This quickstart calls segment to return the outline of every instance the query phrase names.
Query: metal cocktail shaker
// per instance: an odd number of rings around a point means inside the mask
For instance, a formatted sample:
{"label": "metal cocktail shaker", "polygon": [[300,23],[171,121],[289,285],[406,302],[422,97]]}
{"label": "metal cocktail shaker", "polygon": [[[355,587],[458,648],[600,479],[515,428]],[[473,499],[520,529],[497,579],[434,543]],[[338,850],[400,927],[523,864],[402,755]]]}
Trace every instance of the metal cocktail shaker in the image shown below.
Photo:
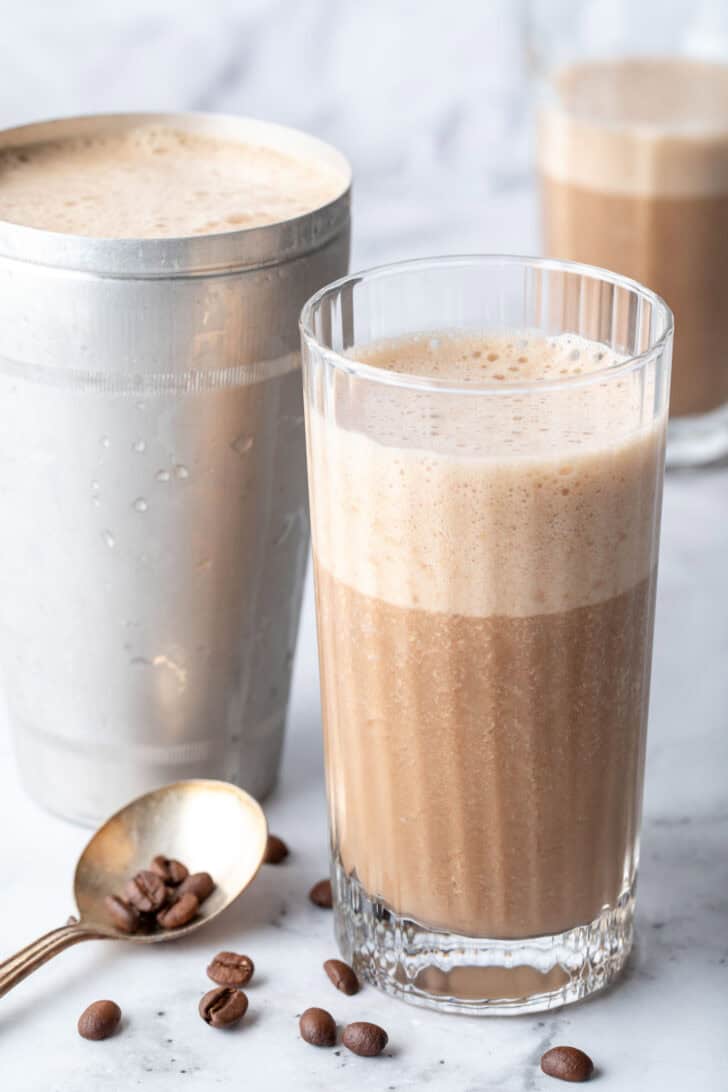
{"label": "metal cocktail shaker", "polygon": [[91,134],[102,128],[151,122],[269,146],[332,167],[342,175],[341,193],[329,205],[290,221],[238,232],[180,239],[113,240],[68,236],[0,222],[0,509],[3,515],[0,555],[0,678],[24,782],[36,799],[55,812],[83,822],[94,822],[134,795],[163,782],[198,775],[233,780],[259,797],[271,790],[278,769],[309,538],[297,321],[302,304],[315,290],[346,272],[349,246],[349,165],[335,150],[298,132],[246,119],[197,115],[121,115],[82,118],[23,127],[0,135],[0,145]]}

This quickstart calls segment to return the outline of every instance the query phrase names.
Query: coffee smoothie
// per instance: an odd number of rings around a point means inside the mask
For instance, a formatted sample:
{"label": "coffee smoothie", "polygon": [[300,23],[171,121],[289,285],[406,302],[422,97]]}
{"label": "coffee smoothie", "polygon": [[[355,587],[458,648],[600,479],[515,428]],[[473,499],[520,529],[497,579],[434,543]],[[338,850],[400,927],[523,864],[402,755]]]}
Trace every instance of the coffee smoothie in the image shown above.
{"label": "coffee smoothie", "polygon": [[136,238],[185,237],[241,230],[289,220],[328,203],[341,192],[341,174],[320,163],[295,158],[267,145],[212,138],[202,133],[151,123],[110,127],[107,132],[0,148],[0,219],[53,232],[100,238]]}
{"label": "coffee smoothie", "polygon": [[685,59],[635,59],[587,61],[560,69],[553,78],[551,92],[540,115],[539,148],[546,253],[556,257],[592,263],[638,279],[662,295],[676,315],[676,336],[670,412],[675,416],[703,414],[728,403],[728,312],[723,303],[728,276],[728,66]]}
{"label": "coffee smoothie", "polygon": [[[553,394],[554,383],[616,366],[620,359],[610,348],[574,335],[453,335],[442,333],[358,346],[349,355],[373,368],[477,386],[545,382],[543,399],[512,386],[499,398],[471,398],[439,391],[432,414],[414,406],[410,417],[392,408],[386,385],[360,411],[354,403],[334,421],[309,413],[309,450],[323,706],[333,845],[337,867],[371,899],[402,918],[464,937],[507,939],[550,936],[589,923],[631,896],[635,875],[648,692],[664,418],[615,441],[646,393],[629,373],[620,381]],[[536,988],[525,978],[524,995]]]}
{"label": "coffee smoothie", "polygon": [[[309,244],[318,255],[274,253],[256,268],[255,247],[271,250],[270,234],[248,244],[246,230],[293,222],[341,197],[350,181],[339,156],[304,135],[244,119],[180,118],[180,123],[112,117],[80,120],[74,135],[7,142],[0,152],[0,218],[21,259],[25,246],[14,225],[69,236],[69,253],[87,252],[78,236],[137,261],[134,242],[184,261],[203,236],[217,236],[209,266],[189,277],[161,267],[150,276],[92,276],[59,315],[39,299],[70,298],[80,275],[45,272],[33,321],[20,322],[10,308],[0,339],[0,488],[7,525],[0,582],[0,672],[23,766],[36,772],[55,810],[71,810],[52,786],[75,785],[82,818],[97,818],[145,788],[185,775],[232,779],[259,796],[271,789],[281,744],[308,547],[304,428],[296,317],[308,294],[346,270],[348,235]],[[34,757],[51,739],[59,752],[47,766]],[[39,535],[38,515],[51,521],[52,533]],[[228,249],[222,250],[225,233],[238,233]],[[214,269],[223,252],[228,266]]]}

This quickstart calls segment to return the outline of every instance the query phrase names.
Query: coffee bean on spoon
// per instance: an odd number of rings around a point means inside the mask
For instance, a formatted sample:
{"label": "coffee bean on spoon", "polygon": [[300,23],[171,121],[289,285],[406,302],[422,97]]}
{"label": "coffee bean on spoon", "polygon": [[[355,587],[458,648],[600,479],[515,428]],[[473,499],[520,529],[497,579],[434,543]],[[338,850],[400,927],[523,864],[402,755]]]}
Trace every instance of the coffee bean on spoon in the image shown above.
{"label": "coffee bean on spoon", "polygon": [[242,987],[247,984],[253,976],[254,970],[253,961],[246,955],[223,951],[217,954],[207,968],[207,975],[213,981],[221,985]]}
{"label": "coffee bean on spoon", "polygon": [[388,1042],[388,1035],[380,1026],[368,1022],[360,1021],[351,1023],[345,1027],[342,1038],[342,1042],[349,1050],[358,1055],[368,1057],[378,1056],[384,1049]]}
{"label": "coffee bean on spoon", "polygon": [[359,989],[359,982],[355,973],[351,967],[346,963],[337,959],[330,959],[324,962],[323,967],[327,975],[335,987],[345,994],[350,996],[356,994]]}
{"label": "coffee bean on spoon", "polygon": [[141,925],[141,917],[139,911],[124,899],[113,895],[107,895],[104,900],[104,905],[108,916],[116,929],[127,934],[132,934],[138,931]]}
{"label": "coffee bean on spoon", "polygon": [[177,889],[179,895],[190,892],[196,895],[200,903],[204,902],[215,888],[215,884],[209,873],[205,872],[199,872],[187,876],[182,882]]}
{"label": "coffee bean on spoon", "polygon": [[277,835],[269,834],[265,854],[263,860],[264,863],[276,865],[282,862],[289,854],[289,850],[285,842]]}
{"label": "coffee bean on spoon", "polygon": [[199,909],[199,899],[191,892],[185,892],[171,902],[167,907],[162,909],[157,913],[156,920],[161,927],[168,930],[180,928],[187,924],[196,916]]}
{"label": "coffee bean on spoon", "polygon": [[116,1031],[121,1019],[121,1010],[115,1002],[108,1000],[99,1000],[89,1005],[80,1016],[77,1025],[78,1032],[85,1039],[96,1041],[108,1038]]}
{"label": "coffee bean on spoon", "polygon": [[225,986],[221,986],[206,993],[202,998],[198,1007],[199,1013],[205,1022],[216,1028],[227,1028],[239,1022],[247,1011],[248,1001],[246,994],[239,990]]}
{"label": "coffee bean on spoon", "polygon": [[176,886],[182,883],[187,877],[189,873],[185,865],[176,860],[167,858],[162,855],[157,855],[153,859],[150,865],[150,870],[154,872],[162,879],[165,884],[172,886]]}
{"label": "coffee bean on spoon", "polygon": [[332,1016],[328,1011],[315,1007],[311,1007],[304,1011],[299,1020],[299,1028],[301,1037],[308,1043],[317,1047],[332,1046],[336,1043],[336,1024]]}
{"label": "coffee bean on spoon", "polygon": [[333,899],[330,879],[323,879],[314,884],[309,893],[309,898],[312,903],[320,908],[331,909],[333,905]]}
{"label": "coffee bean on spoon", "polygon": [[546,1052],[541,1059],[541,1069],[547,1075],[567,1082],[578,1083],[587,1081],[592,1075],[594,1068],[591,1058],[578,1048],[567,1046],[557,1046]]}
{"label": "coffee bean on spoon", "polygon": [[125,888],[126,899],[138,910],[145,913],[157,912],[168,900],[168,890],[164,882],[155,872],[148,870],[142,870],[129,880]]}
{"label": "coffee bean on spoon", "polygon": [[148,935],[155,932],[158,928],[157,917],[155,913],[140,913],[140,923],[138,931],[144,935]]}

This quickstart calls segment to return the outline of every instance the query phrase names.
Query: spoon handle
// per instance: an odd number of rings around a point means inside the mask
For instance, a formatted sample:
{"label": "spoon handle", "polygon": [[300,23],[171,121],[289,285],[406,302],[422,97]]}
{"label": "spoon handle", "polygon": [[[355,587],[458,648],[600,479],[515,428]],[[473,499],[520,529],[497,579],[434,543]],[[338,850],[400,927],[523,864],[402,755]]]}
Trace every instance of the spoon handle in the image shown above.
{"label": "spoon handle", "polygon": [[104,937],[106,935],[72,918],[67,924],[42,936],[0,964],[0,998],[25,978],[64,949],[85,940]]}

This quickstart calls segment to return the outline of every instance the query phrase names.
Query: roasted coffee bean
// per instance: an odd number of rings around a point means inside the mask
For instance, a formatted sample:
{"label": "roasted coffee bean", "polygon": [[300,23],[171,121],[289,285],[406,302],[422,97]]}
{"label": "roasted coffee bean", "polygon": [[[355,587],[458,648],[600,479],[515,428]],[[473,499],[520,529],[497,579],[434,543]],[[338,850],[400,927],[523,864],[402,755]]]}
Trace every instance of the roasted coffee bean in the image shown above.
{"label": "roasted coffee bean", "polygon": [[319,1047],[336,1045],[336,1024],[332,1016],[328,1011],[315,1007],[311,1007],[304,1011],[299,1020],[299,1028],[301,1036],[307,1043]]}
{"label": "roasted coffee bean", "polygon": [[199,1004],[199,1014],[210,1025],[217,1028],[226,1028],[238,1022],[244,1015],[248,1006],[248,1000],[246,994],[239,990],[225,986],[220,986],[206,993],[202,998]]}
{"label": "roasted coffee bean", "polygon": [[89,1005],[80,1016],[77,1024],[78,1032],[83,1038],[96,1041],[108,1038],[116,1031],[121,1019],[121,1010],[115,1002],[108,1000],[99,1000]]}
{"label": "roasted coffee bean", "polygon": [[161,878],[165,884],[172,886],[176,886],[182,883],[187,877],[189,873],[185,865],[176,860],[166,858],[162,854],[154,857],[150,865],[150,870],[157,874]]}
{"label": "roasted coffee bean", "polygon": [[156,921],[164,930],[177,929],[189,923],[196,915],[199,909],[199,899],[191,892],[186,892],[172,900],[168,906],[157,913]]}
{"label": "roasted coffee bean", "polygon": [[359,989],[359,983],[356,974],[350,966],[341,960],[335,959],[330,959],[324,962],[323,967],[327,975],[335,987],[346,995],[353,995],[357,993]]}
{"label": "roasted coffee bean", "polygon": [[371,1057],[379,1055],[384,1049],[388,1042],[388,1035],[380,1026],[367,1022],[360,1021],[349,1024],[345,1027],[342,1038],[343,1044],[354,1053],[361,1056]]}
{"label": "roasted coffee bean", "polygon": [[206,872],[201,872],[189,875],[182,882],[177,889],[178,895],[190,892],[196,895],[201,904],[211,894],[215,887],[215,884],[211,876]]}
{"label": "roasted coffee bean", "polygon": [[140,913],[140,919],[139,932],[145,934],[149,934],[156,931],[157,927],[156,913],[152,912]]}
{"label": "roasted coffee bean", "polygon": [[316,883],[311,889],[309,893],[309,897],[310,901],[320,908],[331,909],[333,904],[331,884],[329,879],[323,879]]}
{"label": "roasted coffee bean", "polygon": [[138,931],[141,925],[141,918],[138,910],[120,897],[108,894],[103,901],[109,918],[116,929],[128,934],[132,934]]}
{"label": "roasted coffee bean", "polygon": [[129,880],[125,888],[125,894],[128,901],[138,910],[146,913],[159,911],[168,899],[168,890],[162,879],[154,872],[147,870],[142,870]]}
{"label": "roasted coffee bean", "polygon": [[282,862],[289,854],[289,850],[285,842],[279,837],[269,833],[265,854],[263,860],[264,863],[276,865]]}
{"label": "roasted coffee bean", "polygon": [[253,976],[254,970],[253,962],[247,955],[224,951],[217,954],[207,968],[207,974],[210,979],[220,985],[241,987],[247,984]]}
{"label": "roasted coffee bean", "polygon": [[567,1082],[578,1083],[587,1081],[592,1075],[594,1068],[591,1058],[578,1048],[567,1046],[557,1046],[547,1051],[541,1058],[541,1069],[547,1075]]}

